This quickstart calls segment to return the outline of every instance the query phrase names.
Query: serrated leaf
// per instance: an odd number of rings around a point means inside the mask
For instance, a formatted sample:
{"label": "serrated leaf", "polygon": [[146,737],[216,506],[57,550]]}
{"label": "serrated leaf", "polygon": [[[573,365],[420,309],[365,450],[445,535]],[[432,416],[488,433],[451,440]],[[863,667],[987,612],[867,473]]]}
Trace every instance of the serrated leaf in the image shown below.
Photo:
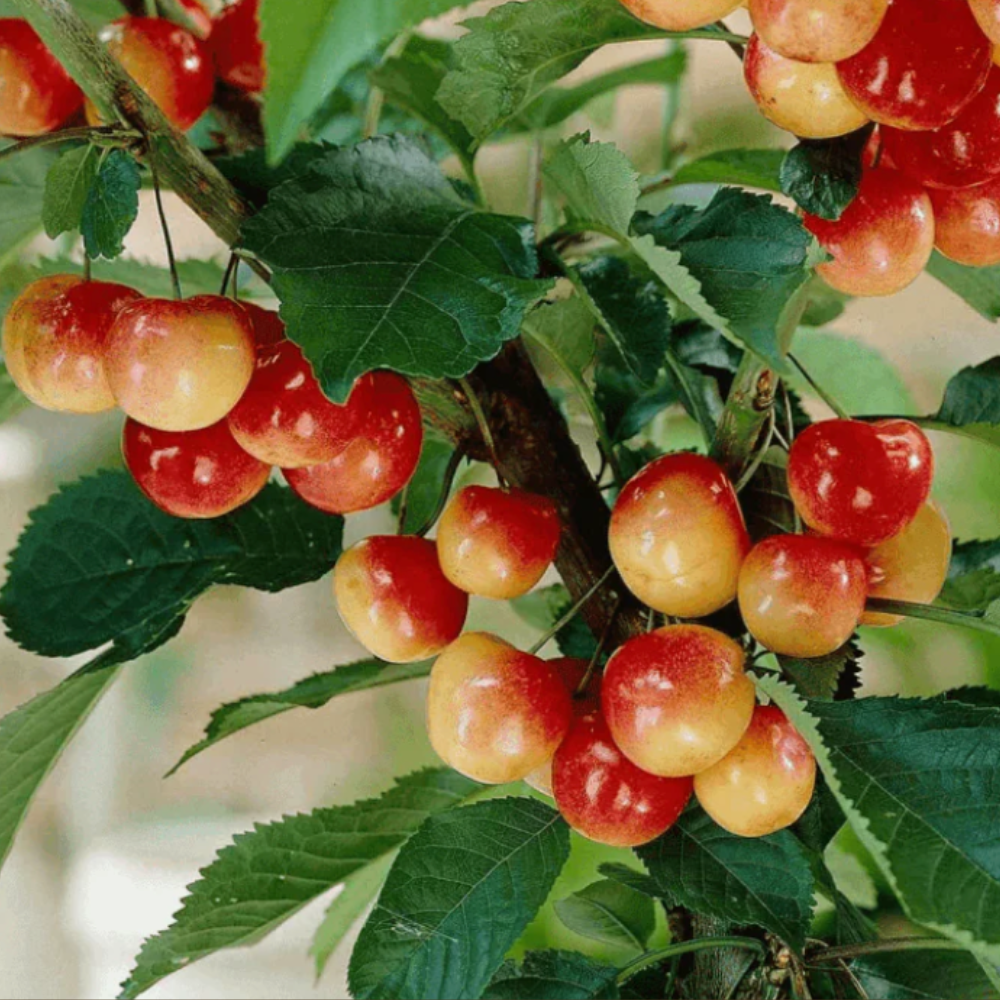
{"label": "serrated leaf", "polygon": [[942,403],[936,419],[954,426],[963,426],[977,424],[1000,425],[1000,357],[995,357],[975,366],[963,368],[948,382]]}
{"label": "serrated leaf", "polygon": [[973,267],[956,263],[935,250],[926,268],[927,272],[961,298],[972,308],[987,320],[995,323],[1000,317],[1000,265],[988,267]]}
{"label": "serrated leaf", "polygon": [[748,149],[733,149],[714,152],[682,165],[676,172],[673,179],[675,184],[703,183],[722,184],[733,184],[777,192],[781,190],[779,172],[786,154],[784,150]]}
{"label": "serrated leaf", "polygon": [[960,576],[951,576],[945,583],[939,598],[942,603],[952,608],[963,611],[985,613],[995,601],[1000,600],[1000,573],[988,566]]}
{"label": "serrated leaf", "polygon": [[881,1000],[993,1000],[1000,998],[1000,994],[975,957],[967,953],[941,950],[930,947],[924,951],[913,951],[864,956],[851,962],[851,971],[869,996]]}
{"label": "serrated leaf", "polygon": [[616,947],[639,952],[643,951],[655,928],[656,919],[653,904],[649,897],[618,881],[605,879],[590,884],[570,896],[555,902],[555,911],[560,920],[567,928],[583,937]]}
{"label": "serrated leaf", "polygon": [[802,697],[809,698],[845,700],[853,697],[860,684],[860,664],[862,653],[856,639],[852,639],[839,649],[824,656],[806,659],[801,659],[780,655],[777,658],[783,674],[790,680]]}
{"label": "serrated leaf", "polygon": [[505,962],[482,995],[483,1000],[617,1000],[620,994],[616,984],[618,971],[615,967],[576,952],[548,950],[527,953],[521,963],[510,961]]}
{"label": "serrated leaf", "polygon": [[850,134],[831,139],[821,140],[803,139],[787,153],[780,169],[781,190],[806,212],[828,220],[837,220],[857,194],[862,174],[862,153],[871,133],[871,127],[866,127]]}
{"label": "serrated leaf", "polygon": [[121,149],[112,149],[106,154],[90,187],[84,203],[80,225],[87,255],[92,258],[104,257],[111,260],[123,252],[125,238],[138,216],[138,196],[141,185],[140,171],[133,157]]}
{"label": "serrated leaf", "polygon": [[46,175],[42,214],[43,225],[47,236],[53,239],[65,232],[75,232],[80,230],[85,206],[92,187],[96,181],[100,159],[100,152],[97,147],[89,144],[68,150],[56,160]]}
{"label": "serrated leaf", "polygon": [[482,803],[430,818],[400,851],[376,905],[358,939],[351,958],[349,979],[352,995],[359,1000],[406,1000],[427,997],[475,997],[481,994],[503,962],[503,958],[541,906],[569,855],[569,830],[557,813],[536,800],[507,798]]}

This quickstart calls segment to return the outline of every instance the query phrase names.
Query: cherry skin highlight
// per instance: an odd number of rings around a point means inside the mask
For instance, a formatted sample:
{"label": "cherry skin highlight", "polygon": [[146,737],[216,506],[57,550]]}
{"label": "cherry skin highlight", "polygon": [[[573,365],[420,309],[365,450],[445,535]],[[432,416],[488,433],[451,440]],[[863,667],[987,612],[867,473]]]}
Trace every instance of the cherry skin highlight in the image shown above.
{"label": "cherry skin highlight", "polygon": [[347,514],[378,506],[394,497],[411,479],[419,461],[423,437],[420,408],[407,382],[396,374],[379,371],[362,376],[354,386],[346,407],[356,418],[356,434],[349,444],[331,461],[305,468],[283,470],[289,485],[306,502],[329,513]]}
{"label": "cherry skin highlight", "polygon": [[462,633],[468,607],[468,595],[448,582],[441,571],[433,542],[414,536],[372,536],[347,549],[337,563],[334,574],[334,594],[342,620],[357,640],[378,658],[396,663],[415,662],[439,654]]}
{"label": "cherry skin highlight", "polygon": [[935,215],[935,246],[943,255],[959,263],[975,267],[985,267],[1000,263],[1000,177],[986,184],[971,188],[950,191],[938,190],[929,191]]}
{"label": "cherry skin highlight", "polygon": [[481,631],[462,634],[437,660],[431,670],[427,712],[428,732],[432,746],[445,763],[474,780],[493,785],[520,780],[550,759],[569,729],[572,713],[571,698],[558,674],[546,661],[516,649],[496,636]]}
{"label": "cherry skin highlight", "polygon": [[658,611],[680,617],[701,617],[720,609],[734,599],[740,566],[749,548],[749,538],[734,488],[717,463],[702,456],[678,452],[652,461],[625,485],[613,509],[609,532],[609,542],[613,560],[626,585],[641,601]]}
{"label": "cherry skin highlight", "polygon": [[871,548],[898,534],[913,521],[928,498],[934,474],[934,456],[928,439],[916,425],[900,418],[871,422],[842,419],[816,422],[797,436],[788,457],[789,492],[803,520],[816,532]]}
{"label": "cherry skin highlight", "polygon": [[916,280],[928,262],[934,246],[935,230],[931,200],[922,186],[897,170],[881,167],[863,173],[858,194],[837,221],[826,220],[808,213],[804,214],[804,224],[834,260],[819,265],[816,270],[832,288],[856,296],[883,296],[895,294]]}
{"label": "cherry skin highlight", "polygon": [[665,833],[680,816],[691,797],[694,782],[690,777],[658,777],[642,770],[629,760],[616,745],[606,722],[599,711],[592,711],[576,720],[555,755],[552,766],[552,788],[557,808],[572,828],[588,839],[611,846],[632,847],[650,842]]}
{"label": "cherry skin highlight", "polygon": [[638,768],[661,777],[677,777],[695,774],[721,759],[736,744],[749,722],[755,702],[754,685],[744,671],[745,659],[742,648],[725,634],[699,625],[674,625],[661,628],[629,640],[616,651],[606,666],[601,691],[601,704],[610,731],[618,747]]}
{"label": "cherry skin highlight", "polygon": [[211,40],[211,48],[218,76],[228,84],[249,93],[260,93],[264,88],[266,77],[264,50],[260,37],[259,14],[259,0],[239,0],[226,7],[216,18]]}
{"label": "cherry skin highlight", "polygon": [[145,427],[130,418],[125,423],[122,448],[125,463],[142,492],[163,511],[177,517],[192,519],[214,518],[230,512],[248,502],[260,492],[268,481],[270,467],[249,455],[237,444],[224,421],[204,429],[188,432],[161,431]]}
{"label": "cherry skin highlight", "polygon": [[1000,0],[969,0],[970,9],[981,29],[994,45],[1000,45]]}
{"label": "cherry skin highlight", "polygon": [[546,498],[517,489],[506,490],[481,486],[470,486],[459,491],[451,500],[440,518],[437,529],[437,547],[442,569],[449,580],[466,592],[493,599],[508,600],[525,594],[535,586],[553,562],[560,537],[561,528],[557,508]]}
{"label": "cherry skin highlight", "polygon": [[729,832],[746,837],[761,837],[785,828],[797,821],[810,803],[815,786],[816,762],[810,747],[777,706],[757,706],[749,727],[737,746],[720,762],[694,778],[694,788],[698,801],[713,820]]}
{"label": "cherry skin highlight", "polygon": [[743,0],[619,0],[627,10],[644,22],[669,31],[685,31],[711,24],[736,10],[741,4]]}
{"label": "cherry skin highlight", "polygon": [[246,390],[254,371],[255,355],[252,325],[244,309],[231,299],[213,295],[200,295],[181,301],[153,298],[140,300],[121,309],[108,335],[105,367],[112,392],[122,409],[141,424],[163,430],[187,431],[208,427],[227,416]]}
{"label": "cherry skin highlight", "polygon": [[888,0],[750,0],[749,9],[755,31],[770,48],[787,58],[805,62],[834,63],[857,53],[871,41],[881,24],[888,6]]}
{"label": "cherry skin highlight", "polygon": [[30,137],[52,132],[80,109],[84,95],[27,21],[16,18],[0,18],[0,135]]}

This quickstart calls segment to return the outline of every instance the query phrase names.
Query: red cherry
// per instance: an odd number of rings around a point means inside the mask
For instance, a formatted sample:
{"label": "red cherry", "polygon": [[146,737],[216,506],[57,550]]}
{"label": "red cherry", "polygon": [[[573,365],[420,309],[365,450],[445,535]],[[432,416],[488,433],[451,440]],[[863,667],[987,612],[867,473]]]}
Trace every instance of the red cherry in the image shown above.
{"label": "red cherry", "polygon": [[995,45],[1000,45],[1000,0],[969,0],[971,9],[981,29]]}
{"label": "red cherry", "polygon": [[870,119],[898,128],[913,130],[937,129],[949,123],[967,106],[984,85],[991,61],[990,44],[978,27],[966,0],[892,0],[882,24],[871,42],[857,54],[837,64],[838,74],[848,94]]}
{"label": "red cherry", "polygon": [[250,318],[253,328],[254,340],[258,350],[274,346],[285,340],[285,326],[278,313],[263,308],[251,302],[244,301],[240,303]]}
{"label": "red cherry", "polygon": [[610,846],[635,847],[655,839],[667,831],[682,813],[692,794],[692,777],[657,777],[642,770],[624,756],[615,743],[607,724],[600,712],[594,711],[576,720],[554,756],[552,768],[552,784],[556,806],[572,828],[585,837]]}
{"label": "red cherry", "polygon": [[246,503],[259,493],[269,479],[270,467],[248,455],[236,442],[224,421],[204,429],[188,432],[161,431],[146,427],[129,418],[123,430],[123,454],[126,465],[143,493],[162,510],[174,516],[186,518],[214,518],[227,513]]}
{"label": "red cherry", "polygon": [[216,18],[211,40],[211,44],[217,73],[221,79],[233,86],[250,93],[259,93],[264,89],[266,78],[265,55],[260,36],[259,13],[259,0],[238,0],[222,11]]}
{"label": "red cherry", "polygon": [[791,496],[805,523],[820,533],[866,547],[876,546],[902,531],[916,516],[929,496],[934,470],[934,456],[928,439],[916,425],[900,418],[869,422],[837,418],[813,424],[797,437],[788,456],[788,482]]}
{"label": "red cherry", "polygon": [[357,435],[335,458],[326,463],[305,468],[283,470],[290,486],[304,501],[329,513],[351,513],[377,506],[391,499],[410,481],[419,460],[423,435],[420,408],[407,382],[397,375],[387,372],[374,372],[359,378],[345,407],[356,416]]}
{"label": "red cherry", "polygon": [[956,190],[933,190],[929,192],[935,215],[935,246],[945,256],[959,263],[975,267],[985,267],[1000,263],[1000,177],[978,187]]}
{"label": "red cherry", "polygon": [[55,57],[46,47],[27,21],[15,18],[0,18],[0,134],[16,136],[35,136],[54,130],[79,110],[83,101],[83,94]]}

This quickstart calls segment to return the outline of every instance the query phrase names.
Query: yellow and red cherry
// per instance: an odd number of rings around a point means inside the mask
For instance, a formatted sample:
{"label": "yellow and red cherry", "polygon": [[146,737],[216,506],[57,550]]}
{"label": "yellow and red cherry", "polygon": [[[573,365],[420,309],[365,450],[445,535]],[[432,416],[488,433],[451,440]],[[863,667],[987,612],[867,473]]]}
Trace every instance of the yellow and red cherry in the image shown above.
{"label": "yellow and red cherry", "polygon": [[144,425],[162,430],[187,431],[205,428],[225,418],[243,395],[255,370],[255,346],[251,321],[242,306],[227,297],[202,295],[179,301],[156,298],[139,300],[121,309],[107,337],[105,369],[113,395],[126,414]]}
{"label": "yellow and red cherry", "polygon": [[439,522],[437,530],[437,547],[442,569],[449,580],[467,593],[500,600],[509,600],[525,594],[535,586],[553,562],[560,538],[561,528],[557,507],[547,498],[517,489],[504,489],[471,485],[459,491],[448,504]]}
{"label": "yellow and red cherry", "polygon": [[744,59],[744,78],[749,91],[762,114],[777,126],[802,138],[830,138],[853,132],[867,123],[868,118],[847,96],[833,64],[805,62],[788,58],[771,49],[757,33],[750,38]]}
{"label": "yellow and red cherry", "polygon": [[991,62],[991,46],[977,24],[966,0],[893,0],[873,40],[858,53],[837,64],[837,71],[847,93],[869,119],[901,129],[916,130],[936,129],[948,124],[966,107],[983,87]]}
{"label": "yellow and red cherry", "polygon": [[594,710],[576,719],[556,753],[552,765],[552,786],[555,802],[561,814],[573,829],[590,840],[615,847],[634,847],[650,842],[665,833],[676,821],[690,800],[694,783],[691,777],[658,777],[639,768],[620,751],[601,712]]}
{"label": "yellow and red cherry", "polygon": [[361,376],[354,387],[345,406],[355,418],[356,433],[348,445],[329,462],[304,468],[283,470],[289,485],[306,502],[329,513],[344,514],[368,509],[386,502],[402,490],[412,477],[418,464],[422,445],[423,433],[419,404],[405,379],[392,373],[380,371]]}
{"label": "yellow and red cherry", "polygon": [[[206,45],[187,30],[165,19],[127,16],[106,25],[99,37],[139,86],[178,129],[187,130],[203,115],[210,105],[214,90],[214,75],[211,58]],[[86,117],[93,126],[101,123],[100,115],[93,103],[86,101]]]}
{"label": "yellow and red cherry", "polygon": [[211,39],[212,52],[218,76],[228,84],[249,93],[259,93],[265,88],[266,72],[263,45],[260,38],[259,11],[259,0],[239,0],[225,8],[216,18]]}
{"label": "yellow and red cherry", "polygon": [[971,10],[977,22],[984,33],[994,45],[1000,45],[1000,0],[968,0]]}
{"label": "yellow and red cherry", "polygon": [[850,57],[866,46],[875,35],[885,15],[890,0],[750,0],[749,9],[755,31],[771,49],[787,58],[804,62],[833,63]]}
{"label": "yellow and red cherry", "polygon": [[173,516],[191,519],[214,518],[230,512],[254,498],[268,481],[270,467],[247,454],[233,438],[224,420],[205,429],[187,432],[164,431],[146,427],[129,418],[125,422],[122,447],[125,463],[142,492],[160,509]]}
{"label": "yellow and red cherry", "polygon": [[985,184],[960,190],[929,190],[935,216],[935,247],[945,256],[958,263],[974,267],[984,267],[1000,264],[1000,177]]}
{"label": "yellow and red cherry", "polygon": [[[933,501],[928,501],[921,509],[914,520],[899,534],[870,551],[866,558],[869,574],[869,596],[920,603],[931,603],[937,598],[947,578],[952,552],[952,537],[949,523],[942,509]],[[881,627],[894,626],[903,620],[897,615],[865,611],[860,624]]]}
{"label": "yellow and red cherry", "polygon": [[812,425],[797,436],[788,456],[788,481],[790,494],[805,524],[821,534],[867,548],[876,546],[900,533],[914,519],[929,497],[934,471],[934,457],[930,443],[920,428],[908,420],[895,418],[870,422],[846,419],[825,420]]}
{"label": "yellow and red cherry", "polygon": [[740,566],[751,544],[734,488],[720,467],[707,457],[682,452],[662,457],[648,464],[625,485],[614,506],[609,529],[609,543],[614,562],[627,587],[648,606],[665,614],[688,618],[711,614],[734,600]]}
{"label": "yellow and red cherry", "polygon": [[487,784],[499,784],[522,779],[549,760],[566,735],[572,716],[571,698],[557,672],[545,660],[519,650],[492,634],[471,631],[456,639],[436,661],[431,671],[427,710],[428,732],[432,746],[445,763],[468,777]]}
{"label": "yellow and red cherry", "polygon": [[744,837],[761,837],[785,828],[797,821],[810,803],[815,786],[816,764],[811,748],[776,705],[756,707],[749,727],[736,747],[718,763],[695,777],[694,790],[699,803],[712,819],[729,832]]}
{"label": "yellow and red cherry", "polygon": [[83,94],[56,58],[46,47],[28,21],[16,18],[0,18],[0,135],[30,137],[53,131],[78,111],[83,102]]}
{"label": "yellow and red cherry", "polygon": [[755,687],[745,672],[745,654],[738,644],[719,631],[699,625],[669,625],[629,640],[614,653],[606,666],[601,689],[602,709],[614,741],[631,762],[650,774],[666,777],[693,775],[717,762],[735,745],[748,725],[755,703]]}
{"label": "yellow and red cherry", "polygon": [[275,346],[285,340],[285,326],[278,313],[264,308],[248,301],[243,301],[242,305],[249,317],[252,325],[255,344],[258,351]]}
{"label": "yellow and red cherry", "polygon": [[711,24],[728,15],[741,6],[743,0],[620,0],[624,7],[636,17],[648,24],[670,31],[685,31]]}
{"label": "yellow and red cherry", "polygon": [[864,172],[857,195],[838,220],[828,220],[805,212],[804,224],[833,259],[818,266],[817,271],[832,288],[853,296],[885,296],[897,293],[912,283],[924,269],[934,248],[935,224],[931,200],[923,186],[897,170],[882,166]]}
{"label": "yellow and red cherry", "polygon": [[415,662],[439,654],[461,634],[468,610],[468,595],[451,584],[441,572],[434,543],[416,536],[371,536],[345,551],[337,562],[334,574],[334,593],[340,616],[354,637],[378,658],[395,663]]}
{"label": "yellow and red cherry", "polygon": [[867,599],[868,578],[862,550],[847,543],[816,535],[782,535],[768,538],[754,547],[743,566],[739,587],[739,606],[746,626],[755,639],[771,651],[788,656],[807,658],[824,656],[840,648],[850,637],[859,623]]}

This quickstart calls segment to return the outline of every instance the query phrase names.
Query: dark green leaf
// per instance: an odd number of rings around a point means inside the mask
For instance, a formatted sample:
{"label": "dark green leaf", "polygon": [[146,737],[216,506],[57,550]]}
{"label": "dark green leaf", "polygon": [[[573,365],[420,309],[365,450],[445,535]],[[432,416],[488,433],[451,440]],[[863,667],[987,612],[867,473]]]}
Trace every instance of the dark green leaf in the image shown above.
{"label": "dark green leaf", "polygon": [[643,951],[655,928],[655,914],[653,904],[649,897],[618,881],[605,879],[590,884],[572,895],[555,902],[555,911],[562,923],[568,928],[581,936],[610,945],[639,952]]}
{"label": "dark green leaf", "polygon": [[940,594],[940,601],[952,608],[963,611],[985,613],[994,602],[1000,599],[1000,573],[988,566],[960,576],[951,576],[946,582]]}
{"label": "dark green leaf", "polygon": [[256,148],[235,156],[221,157],[214,161],[217,167],[255,209],[265,205],[271,190],[306,173],[311,164],[322,159],[330,151],[330,146],[320,143],[297,143],[279,163],[270,163],[264,149]]}
{"label": "dark green leaf", "polygon": [[852,698],[860,685],[860,664],[862,653],[856,640],[852,639],[839,649],[825,656],[803,659],[779,655],[778,660],[783,673],[793,684],[801,696],[806,698],[835,699],[841,700]]}
{"label": "dark green leaf", "polygon": [[801,140],[786,156],[781,166],[780,175],[781,190],[806,212],[830,220],[838,219],[857,194],[862,174],[862,153],[871,133],[869,126],[847,135],[825,140]]}
{"label": "dark green leaf", "polygon": [[1000,357],[994,357],[976,366],[962,369],[948,383],[940,410],[935,419],[954,426],[964,426],[976,424],[1000,425]]}
{"label": "dark green leaf", "polygon": [[679,401],[679,394],[672,377],[663,375],[652,388],[646,388],[621,364],[619,356],[602,358],[595,370],[595,397],[604,417],[610,435],[615,442],[626,441],[637,434],[665,409]]}
{"label": "dark green leaf", "polygon": [[559,617],[560,609],[565,609],[571,602],[568,591],[563,584],[559,583],[536,589],[521,597],[515,599],[510,603],[513,610],[527,623],[542,631],[549,629]]}
{"label": "dark green leaf", "polygon": [[87,255],[92,258],[104,257],[112,260],[124,251],[124,240],[138,216],[138,195],[141,185],[141,177],[138,166],[131,155],[120,149],[114,149],[107,153],[91,185],[84,204],[80,226]]}
{"label": "dark green leaf", "polygon": [[996,322],[1000,317],[1000,265],[980,268],[963,265],[952,261],[935,251],[927,266],[927,272],[964,300],[979,314],[991,322]]}
{"label": "dark green leaf", "polygon": [[807,847],[815,853],[821,855],[846,822],[844,813],[824,777],[820,772],[817,776],[815,793],[807,809],[793,827],[795,832]]}
{"label": "dark green leaf", "polygon": [[637,871],[629,866],[615,862],[606,862],[598,866],[599,873],[607,878],[622,884],[653,899],[662,899],[662,890],[660,884],[646,873]]}
{"label": "dark green leaf", "polygon": [[[562,656],[590,660],[597,651],[597,642],[591,630],[582,616],[578,614],[559,630],[556,636],[556,642]],[[552,624],[568,612],[572,602],[568,601],[565,605],[559,608]]]}
{"label": "dark green leaf", "polygon": [[42,215],[45,232],[52,239],[66,232],[80,231],[86,202],[97,177],[100,160],[100,152],[98,148],[90,144],[70,149],[59,157],[49,170],[46,176]]}
{"label": "dark green leaf", "polygon": [[617,968],[575,952],[550,950],[526,953],[522,963],[511,961],[505,962],[482,995],[483,1000],[615,1000],[620,995],[615,981],[618,973]]}
{"label": "dark green leaf", "polygon": [[[403,531],[414,532],[424,527],[437,508],[443,491],[446,487],[445,474],[454,454],[454,446],[430,430],[425,436],[418,466],[406,489],[406,514]],[[404,494],[398,494],[392,501],[391,508],[394,514],[399,514]]]}
{"label": "dark green leaf", "polygon": [[949,569],[949,576],[955,578],[961,577],[980,569],[989,568],[1000,572],[1000,539],[971,541],[955,544]]}
{"label": "dark green leaf", "polygon": [[870,997],[880,1000],[997,1000],[1000,996],[994,981],[990,980],[975,957],[967,953],[929,948],[923,951],[909,951],[866,956],[853,960],[850,969]]}
{"label": "dark green leaf", "polygon": [[775,534],[794,533],[797,529],[795,509],[788,493],[786,469],[777,463],[777,456],[772,453],[759,468],[748,485],[741,492],[740,497],[751,538],[756,542]]}
{"label": "dark green leaf", "polygon": [[714,152],[683,165],[676,172],[673,179],[676,184],[700,183],[733,184],[777,192],[781,190],[779,175],[780,168],[786,154],[782,150],[734,149]]}

